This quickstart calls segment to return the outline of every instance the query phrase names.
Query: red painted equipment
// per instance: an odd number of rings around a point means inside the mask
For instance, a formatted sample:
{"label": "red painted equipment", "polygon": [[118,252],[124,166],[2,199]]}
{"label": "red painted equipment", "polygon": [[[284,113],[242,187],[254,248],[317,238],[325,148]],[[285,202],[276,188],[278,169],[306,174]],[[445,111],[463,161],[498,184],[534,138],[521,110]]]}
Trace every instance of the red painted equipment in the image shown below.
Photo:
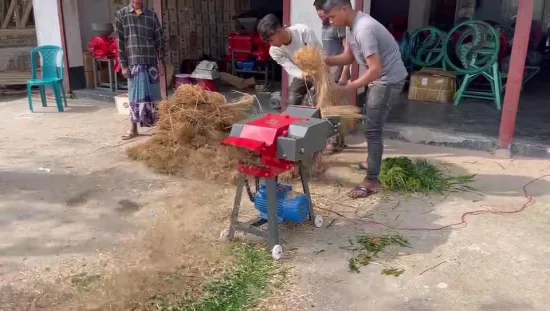
{"label": "red painted equipment", "polygon": [[203,89],[207,91],[215,92],[219,92],[218,91],[216,80],[202,79],[196,79],[198,85]]}
{"label": "red painted equipment", "polygon": [[[245,149],[261,158],[256,164],[242,164],[238,165],[239,176],[237,180],[237,190],[231,216],[229,228],[221,232],[220,239],[225,240],[233,239],[237,230],[267,238],[271,247],[273,259],[281,259],[282,251],[279,238],[278,225],[280,221],[296,219],[300,222],[309,217],[317,228],[322,227],[323,219],[320,215],[315,215],[309,189],[309,167],[316,154],[325,148],[327,138],[338,132],[329,121],[321,119],[320,110],[311,107],[290,106],[282,115],[266,114],[237,123],[232,126],[230,137],[221,142],[225,145]],[[300,196],[288,196],[291,186],[278,184],[278,177],[281,173],[295,168],[299,169],[304,195]],[[243,190],[245,186],[250,199],[263,216],[257,221],[245,223],[238,220],[239,212]],[[253,194],[246,175],[255,177],[256,185],[256,195]],[[266,223],[268,224],[268,232],[258,229]]]}
{"label": "red painted equipment", "polygon": [[266,178],[272,178],[284,172],[294,168],[295,163],[277,158],[277,139],[282,136],[284,137],[288,135],[288,129],[291,124],[310,120],[307,118],[298,118],[287,115],[279,115],[267,114],[264,118],[245,124],[239,137],[233,136],[224,140],[222,144],[246,149],[260,156],[263,167],[255,167],[244,165],[240,165],[238,169],[243,174]]}
{"label": "red painted equipment", "polygon": [[262,41],[258,34],[254,33],[252,34],[248,34],[230,33],[228,39],[228,51],[227,60],[231,61],[233,51],[247,51],[245,52],[235,52],[235,61],[246,61],[250,60],[250,54],[258,61],[263,62],[270,60],[269,51],[270,45]]}
{"label": "red painted equipment", "polygon": [[88,49],[96,59],[115,59],[116,61],[114,71],[116,72],[120,71],[120,61],[118,55],[118,42],[116,38],[109,37],[103,36],[97,36],[92,38],[88,45]]}

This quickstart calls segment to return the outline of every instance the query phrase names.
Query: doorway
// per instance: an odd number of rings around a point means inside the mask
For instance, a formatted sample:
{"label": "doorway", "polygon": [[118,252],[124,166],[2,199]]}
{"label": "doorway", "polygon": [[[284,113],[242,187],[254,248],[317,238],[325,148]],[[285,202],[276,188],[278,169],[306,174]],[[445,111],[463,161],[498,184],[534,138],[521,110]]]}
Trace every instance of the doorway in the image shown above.
{"label": "doorway", "polygon": [[435,1],[432,1],[430,15],[429,25],[437,28],[443,31],[447,32],[452,29],[455,23],[456,12],[457,6],[457,0],[439,0]]}

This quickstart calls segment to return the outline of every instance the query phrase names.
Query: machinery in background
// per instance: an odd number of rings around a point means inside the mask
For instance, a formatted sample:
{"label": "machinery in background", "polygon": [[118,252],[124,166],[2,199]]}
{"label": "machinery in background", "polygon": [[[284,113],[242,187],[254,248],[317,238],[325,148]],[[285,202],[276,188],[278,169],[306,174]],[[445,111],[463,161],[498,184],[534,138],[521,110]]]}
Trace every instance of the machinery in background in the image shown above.
{"label": "machinery in background", "polygon": [[[503,97],[502,86],[502,78],[498,61],[501,44],[500,32],[486,22],[474,20],[470,20],[459,24],[449,31],[444,43],[444,49],[445,63],[458,74],[463,76],[459,88],[455,97],[455,105],[458,106],[462,98],[474,98],[492,100],[496,103],[497,109],[501,110]],[[480,77],[486,79],[490,84],[489,90],[478,90],[470,88],[470,84]]]}
{"label": "machinery in background", "polygon": [[256,32],[256,25],[259,19],[251,17],[244,17],[242,18],[236,18],[237,22],[241,25],[244,30],[240,32],[233,32],[228,35],[228,54],[225,59],[230,65],[232,74],[236,76],[240,74],[261,75],[264,77],[256,80],[262,80],[267,87],[270,78],[274,73],[274,66],[271,61],[269,53],[269,44],[264,42]]}
{"label": "machinery in background", "polygon": [[[319,215],[315,215],[309,189],[309,167],[315,156],[325,148],[327,138],[336,134],[337,130],[326,120],[321,119],[320,111],[316,108],[300,106],[290,106],[281,114],[263,114],[233,125],[230,136],[222,142],[223,145],[232,146],[243,149],[255,156],[256,161],[252,163],[243,163],[239,165],[238,170],[240,174],[238,178],[236,195],[228,229],[222,231],[220,238],[225,241],[233,239],[237,230],[263,237],[267,239],[274,259],[279,260],[282,255],[282,249],[279,238],[278,224],[283,222],[302,223],[309,219],[319,229],[323,223],[323,218]],[[239,221],[239,212],[243,191],[245,186],[249,197],[260,214],[260,219],[245,223]],[[278,182],[278,175],[293,169],[298,166],[304,194],[296,194],[290,185],[285,185]],[[256,193],[252,192],[247,176],[254,176]],[[267,232],[259,228],[267,223]]]}
{"label": "machinery in background", "polygon": [[[454,102],[457,107],[463,98],[474,98],[494,101],[497,109],[501,110],[503,98],[503,92],[505,88],[513,36],[513,29],[507,26],[488,21],[472,20],[465,20],[454,27],[447,33],[432,27],[425,27],[417,30],[411,34],[410,38],[404,37],[405,42],[400,43],[402,53],[413,65],[410,71],[420,68],[425,69],[440,69],[451,73],[456,76],[459,87],[454,98]],[[526,61],[523,83],[525,83],[540,71],[540,65],[543,61],[538,51],[529,51]]]}
{"label": "machinery in background", "polygon": [[[92,38],[88,44],[88,50],[93,54],[93,71],[94,87],[97,89],[105,89],[114,92],[118,91],[121,88],[128,88],[126,87],[120,87],[118,82],[116,73],[120,70],[120,62],[118,56],[118,45],[117,38],[110,35],[113,33],[114,29],[113,25],[109,23],[101,24],[94,23],[91,28],[96,32],[96,36]],[[105,83],[98,81],[99,79],[98,66],[103,63],[107,63],[109,82]]]}

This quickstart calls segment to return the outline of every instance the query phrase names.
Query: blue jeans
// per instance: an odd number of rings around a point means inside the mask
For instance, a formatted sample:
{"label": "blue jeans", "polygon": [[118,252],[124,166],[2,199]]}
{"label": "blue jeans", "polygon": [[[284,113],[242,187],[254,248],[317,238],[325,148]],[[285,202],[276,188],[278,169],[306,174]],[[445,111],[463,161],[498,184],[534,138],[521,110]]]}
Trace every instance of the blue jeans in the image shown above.
{"label": "blue jeans", "polygon": [[392,107],[399,102],[404,87],[405,81],[401,82],[392,84],[371,84],[368,88],[366,99],[366,115],[365,134],[368,146],[367,167],[367,175],[366,180],[378,184],[381,167],[384,148],[383,137],[383,128]]}

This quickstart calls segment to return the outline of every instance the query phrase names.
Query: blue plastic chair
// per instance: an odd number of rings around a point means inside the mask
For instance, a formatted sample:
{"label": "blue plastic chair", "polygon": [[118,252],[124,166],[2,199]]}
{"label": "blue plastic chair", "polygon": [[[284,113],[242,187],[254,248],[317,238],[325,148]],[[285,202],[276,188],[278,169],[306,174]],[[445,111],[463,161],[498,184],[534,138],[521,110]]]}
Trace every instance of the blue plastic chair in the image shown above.
{"label": "blue plastic chair", "polygon": [[[31,53],[32,77],[27,84],[27,92],[30,111],[33,112],[32,93],[32,87],[35,86],[39,87],[42,104],[43,107],[47,107],[46,92],[46,86],[51,86],[53,89],[57,106],[59,112],[64,112],[64,106],[67,106],[66,94],[63,82],[64,82],[64,62],[63,51],[59,46],[45,45],[33,49]],[[37,78],[37,71],[38,67],[37,62],[37,55],[39,55],[42,60],[42,78]],[[60,59],[60,66],[58,66],[58,59]]]}

